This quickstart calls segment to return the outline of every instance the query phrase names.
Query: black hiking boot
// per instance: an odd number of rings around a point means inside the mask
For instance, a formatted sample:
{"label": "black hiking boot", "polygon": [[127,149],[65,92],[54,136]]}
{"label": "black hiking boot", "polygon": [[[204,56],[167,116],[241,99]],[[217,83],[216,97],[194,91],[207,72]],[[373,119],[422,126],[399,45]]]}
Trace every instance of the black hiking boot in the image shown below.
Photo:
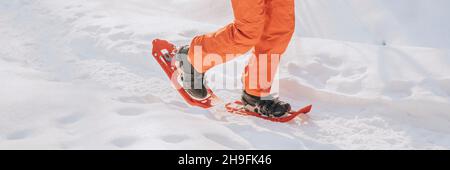
{"label": "black hiking boot", "polygon": [[276,118],[282,117],[286,115],[291,111],[291,107],[288,103],[281,101],[277,98],[274,98],[270,96],[266,98],[263,98],[255,96],[249,94],[244,91],[242,97],[242,101],[244,105],[246,110],[261,114],[261,115],[269,117],[278,117]]}
{"label": "black hiking boot", "polygon": [[207,98],[208,96],[208,92],[204,84],[204,74],[199,72],[195,70],[191,63],[188,60],[188,58],[189,46],[182,46],[178,51],[175,57],[175,59],[177,63],[177,67],[180,71],[180,77],[182,81],[182,85],[186,92],[192,97],[197,100],[202,100]]}

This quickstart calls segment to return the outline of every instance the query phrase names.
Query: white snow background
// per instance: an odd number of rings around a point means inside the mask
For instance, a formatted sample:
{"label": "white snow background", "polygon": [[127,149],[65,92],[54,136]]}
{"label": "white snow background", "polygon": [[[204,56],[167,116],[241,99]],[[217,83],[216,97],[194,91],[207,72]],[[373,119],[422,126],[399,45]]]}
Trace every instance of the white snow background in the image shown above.
{"label": "white snow background", "polygon": [[[26,0],[0,0],[0,149],[450,149],[450,23],[449,0],[296,0],[297,16],[296,34],[283,60],[279,76],[280,97],[299,107],[312,103],[314,107],[307,125],[296,122],[285,124],[274,123],[251,117],[245,117],[228,113],[220,106],[210,110],[188,107],[177,93],[150,54],[152,40],[156,38],[168,39],[180,45],[187,44],[193,36],[213,31],[232,21],[232,12],[229,0]],[[218,66],[207,76],[211,78],[209,84],[214,88],[214,79],[239,79],[240,74],[220,74],[219,70],[225,66]],[[225,102],[239,99],[240,90],[215,90]],[[241,71],[247,55],[236,61]]]}

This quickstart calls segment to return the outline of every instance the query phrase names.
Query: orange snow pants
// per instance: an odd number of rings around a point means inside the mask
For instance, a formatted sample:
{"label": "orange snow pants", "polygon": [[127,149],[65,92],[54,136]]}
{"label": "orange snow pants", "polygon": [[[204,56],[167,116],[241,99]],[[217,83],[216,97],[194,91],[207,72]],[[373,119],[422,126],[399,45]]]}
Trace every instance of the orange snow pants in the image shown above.
{"label": "orange snow pants", "polygon": [[[234,13],[234,22],[215,32],[195,37],[192,41],[189,53],[189,60],[198,72],[203,73],[215,66],[228,61],[253,49],[253,54],[245,70],[243,80],[245,91],[251,95],[263,97],[270,94],[271,86],[277,69],[281,54],[285,52],[288,45],[291,40],[295,27],[295,13],[294,0],[231,0]],[[221,59],[205,62],[205,60],[211,60],[211,56]],[[267,83],[260,83],[263,77]],[[196,48],[200,50],[194,50]],[[200,60],[204,62],[198,62]]]}

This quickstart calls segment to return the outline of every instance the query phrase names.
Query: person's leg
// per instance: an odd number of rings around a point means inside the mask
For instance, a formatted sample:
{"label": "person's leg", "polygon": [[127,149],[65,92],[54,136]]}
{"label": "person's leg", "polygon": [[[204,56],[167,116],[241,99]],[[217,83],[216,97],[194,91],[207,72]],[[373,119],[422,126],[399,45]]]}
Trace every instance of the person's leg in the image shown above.
{"label": "person's leg", "polygon": [[249,64],[246,68],[244,78],[245,91],[249,94],[255,96],[264,97],[270,94],[271,86],[279,63],[280,57],[285,51],[292,37],[295,27],[295,11],[294,0],[267,0],[266,15],[264,31],[260,41],[255,47],[254,56],[250,59]]}
{"label": "person's leg", "polygon": [[265,0],[231,0],[235,18],[234,22],[215,32],[195,37],[191,43],[189,53],[189,61],[199,73],[203,73],[215,66],[223,63],[234,58],[226,55],[236,56],[238,54],[243,54],[247,52],[257,44],[261,38],[265,23]]}

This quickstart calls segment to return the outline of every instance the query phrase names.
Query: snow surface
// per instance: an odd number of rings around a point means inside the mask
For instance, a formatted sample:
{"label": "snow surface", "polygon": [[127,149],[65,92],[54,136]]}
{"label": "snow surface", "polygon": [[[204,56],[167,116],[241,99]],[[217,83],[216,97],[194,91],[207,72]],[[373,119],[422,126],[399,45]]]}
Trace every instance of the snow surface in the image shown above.
{"label": "snow surface", "polygon": [[[206,110],[188,107],[172,87],[160,68],[150,56],[151,40],[158,38],[168,39],[180,45],[188,43],[193,36],[216,30],[233,19],[229,0],[41,0],[1,0],[0,8],[0,149],[450,149],[450,35],[450,22],[442,20],[450,17],[448,10],[450,2],[446,0],[321,0],[297,0],[297,32],[283,60],[279,76],[280,96],[297,107],[312,103],[315,107],[306,125],[296,122],[281,124],[226,113],[222,107]],[[215,79],[225,78],[239,80],[240,73],[223,75],[218,71],[225,66],[219,66],[208,75],[211,79],[210,86],[215,87]],[[226,101],[238,99],[240,90],[215,90]],[[234,62],[241,71],[247,55]]]}

